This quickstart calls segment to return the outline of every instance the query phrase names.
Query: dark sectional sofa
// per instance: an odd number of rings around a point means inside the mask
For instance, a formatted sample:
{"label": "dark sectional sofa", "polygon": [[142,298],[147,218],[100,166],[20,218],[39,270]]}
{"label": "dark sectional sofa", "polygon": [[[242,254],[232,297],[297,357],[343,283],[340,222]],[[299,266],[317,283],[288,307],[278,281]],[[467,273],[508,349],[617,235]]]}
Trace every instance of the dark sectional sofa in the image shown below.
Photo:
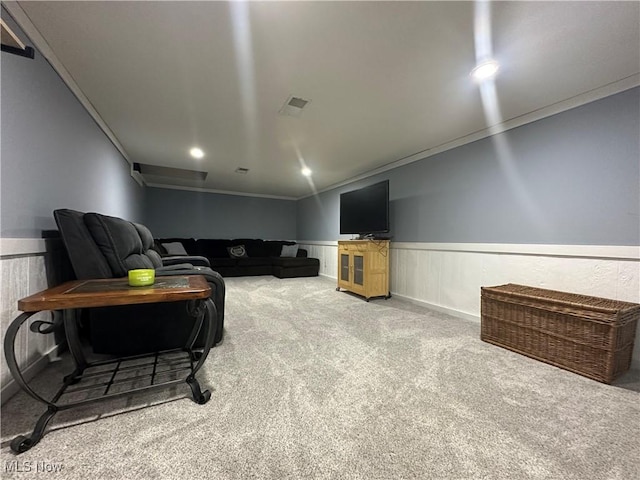
{"label": "dark sectional sofa", "polygon": [[[212,269],[224,277],[267,275],[273,275],[279,278],[287,278],[317,276],[319,271],[319,260],[315,258],[308,258],[308,251],[299,247],[295,257],[281,256],[284,245],[296,245],[295,242],[274,240],[250,239],[204,239],[182,238],[163,238],[155,240],[156,249],[162,255],[167,253],[162,244],[180,242],[188,255],[207,257]],[[243,245],[247,256],[240,258],[235,258],[230,255],[229,248]]]}

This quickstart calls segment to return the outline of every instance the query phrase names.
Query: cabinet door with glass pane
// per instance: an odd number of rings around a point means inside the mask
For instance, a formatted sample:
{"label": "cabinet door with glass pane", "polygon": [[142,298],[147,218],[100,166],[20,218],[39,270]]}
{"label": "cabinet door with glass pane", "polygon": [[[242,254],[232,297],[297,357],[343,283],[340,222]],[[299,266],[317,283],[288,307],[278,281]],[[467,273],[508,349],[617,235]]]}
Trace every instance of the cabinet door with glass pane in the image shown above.
{"label": "cabinet door with glass pane", "polygon": [[344,289],[363,296],[368,300],[373,297],[383,297],[388,298],[390,294],[389,287],[389,241],[367,240],[338,241],[338,286],[337,290]]}

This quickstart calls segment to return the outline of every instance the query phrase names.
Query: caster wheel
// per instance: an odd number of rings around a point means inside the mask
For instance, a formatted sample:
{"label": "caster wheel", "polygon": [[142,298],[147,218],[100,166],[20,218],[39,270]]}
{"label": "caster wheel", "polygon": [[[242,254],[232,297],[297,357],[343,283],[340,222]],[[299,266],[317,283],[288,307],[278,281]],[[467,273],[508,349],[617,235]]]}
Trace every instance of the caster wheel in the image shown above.
{"label": "caster wheel", "polygon": [[340,291],[340,287],[338,287],[337,286],[336,291]]}
{"label": "caster wheel", "polygon": [[212,393],[208,390],[205,390],[201,395],[197,402],[197,403],[201,405],[206,403],[210,400],[211,394]]}
{"label": "caster wheel", "polygon": [[33,445],[31,439],[21,435],[15,438],[11,441],[10,446],[11,450],[17,453],[22,453],[28,451]]}

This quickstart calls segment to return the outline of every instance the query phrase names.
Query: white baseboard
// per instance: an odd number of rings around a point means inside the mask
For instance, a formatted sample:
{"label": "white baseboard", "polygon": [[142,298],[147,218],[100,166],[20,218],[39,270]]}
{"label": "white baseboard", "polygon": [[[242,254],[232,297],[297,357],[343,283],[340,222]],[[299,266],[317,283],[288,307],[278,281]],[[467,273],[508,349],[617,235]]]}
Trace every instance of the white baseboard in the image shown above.
{"label": "white baseboard", "polygon": [[319,273],[319,277],[320,276],[330,279],[338,281],[336,276],[332,276],[324,273]]}
{"label": "white baseboard", "polygon": [[[400,299],[418,305],[443,313],[451,315],[455,317],[471,321],[475,323],[480,323],[480,319],[479,316],[473,314],[431,303],[403,295],[397,293],[391,290],[392,297]],[[337,280],[337,278],[326,274],[320,273],[319,275],[328,279]]]}
{"label": "white baseboard", "polygon": [[480,318],[476,315],[466,312],[443,306],[434,304],[421,300],[392,292],[391,293],[393,297],[427,308],[459,318],[470,321],[474,323],[480,323]]}
{"label": "white baseboard", "polygon": [[[481,318],[477,315],[459,310],[431,303],[404,295],[402,295],[392,291],[392,296],[399,299],[443,313],[479,324]],[[630,368],[634,370],[640,370],[640,358],[635,355],[632,359]],[[335,276],[320,273],[320,276],[333,280],[337,280]]]}
{"label": "white baseboard", "polygon": [[[30,366],[23,370],[20,370],[25,381],[28,382],[39,373],[46,368],[47,365],[52,361],[58,358],[61,345],[56,345],[52,347]],[[12,379],[4,386],[3,386],[0,392],[0,404],[4,404],[12,397],[21,390],[20,386]]]}

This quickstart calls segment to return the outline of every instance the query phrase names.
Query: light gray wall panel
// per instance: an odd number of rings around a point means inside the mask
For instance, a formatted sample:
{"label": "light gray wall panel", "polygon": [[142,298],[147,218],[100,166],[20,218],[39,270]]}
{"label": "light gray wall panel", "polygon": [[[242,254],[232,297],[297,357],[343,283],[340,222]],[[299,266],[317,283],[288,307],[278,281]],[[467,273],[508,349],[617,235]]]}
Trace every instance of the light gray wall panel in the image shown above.
{"label": "light gray wall panel", "polygon": [[[37,52],[34,60],[2,52],[1,61],[1,237],[32,238],[40,237],[42,230],[56,228],[51,212],[57,208],[71,208],[87,211],[96,211],[135,220],[140,220],[144,190],[130,177],[128,164],[45,59]],[[1,18],[15,26],[4,9]]]}
{"label": "light gray wall panel", "polygon": [[208,193],[156,188],[147,188],[145,199],[145,223],[156,237],[235,238],[295,239],[296,231],[296,201]]}
{"label": "light gray wall panel", "polygon": [[299,201],[297,214],[298,238],[302,240],[334,240],[339,238],[339,194],[386,178],[390,180],[390,214],[393,239],[402,242],[510,243],[613,245],[640,245],[640,88],[635,88],[508,131],[490,138],[486,138],[342,187]]}

